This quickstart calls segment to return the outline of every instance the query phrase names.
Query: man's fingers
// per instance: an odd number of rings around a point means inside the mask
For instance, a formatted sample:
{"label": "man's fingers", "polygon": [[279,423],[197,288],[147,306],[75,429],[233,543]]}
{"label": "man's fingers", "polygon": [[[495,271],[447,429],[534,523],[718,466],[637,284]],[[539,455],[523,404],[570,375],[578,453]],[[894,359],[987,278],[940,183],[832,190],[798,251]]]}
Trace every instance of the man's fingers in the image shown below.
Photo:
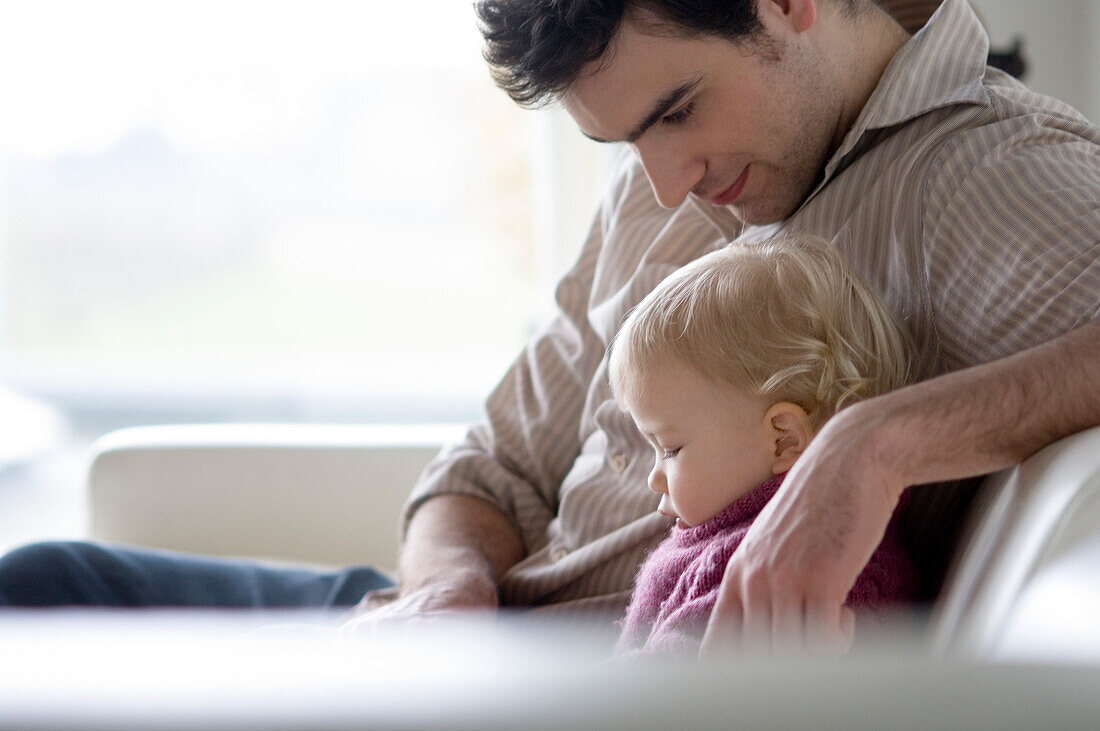
{"label": "man's fingers", "polygon": [[[802,600],[796,597],[783,597],[781,602],[765,593],[755,596],[727,576],[721,587],[718,600],[708,622],[700,649],[700,657],[706,657],[738,651],[784,653],[806,651],[817,654],[841,655],[849,650],[853,639],[855,618],[852,608],[821,599]],[[732,591],[731,586],[741,590]]]}
{"label": "man's fingers", "polygon": [[740,598],[735,592],[728,592],[726,579],[720,587],[718,599],[709,619],[700,650],[700,656],[704,657],[730,653],[740,647],[743,613]]}
{"label": "man's fingers", "polygon": [[792,600],[776,605],[773,609],[772,637],[773,653],[783,654],[803,651],[805,641],[805,610],[802,601]]}
{"label": "man's fingers", "polygon": [[835,656],[843,654],[849,649],[853,638],[854,622],[854,615],[851,609],[834,602],[823,600],[815,600],[808,603],[806,615],[806,646],[808,650],[815,653]]}
{"label": "man's fingers", "polygon": [[841,607],[841,629],[844,645],[844,652],[851,648],[854,636],[855,628],[855,612],[848,606]]}
{"label": "man's fingers", "polygon": [[780,605],[773,604],[774,598],[766,581],[744,579],[739,567],[728,569],[720,587],[717,601],[711,614],[700,650],[700,656],[737,651],[766,653],[774,648],[778,630],[801,641],[803,621],[800,601],[791,607],[782,606],[783,614],[775,614]]}
{"label": "man's fingers", "polygon": [[743,599],[743,613],[741,646],[748,651],[758,653],[766,653],[772,649],[773,609],[772,597],[764,590],[745,587]]}

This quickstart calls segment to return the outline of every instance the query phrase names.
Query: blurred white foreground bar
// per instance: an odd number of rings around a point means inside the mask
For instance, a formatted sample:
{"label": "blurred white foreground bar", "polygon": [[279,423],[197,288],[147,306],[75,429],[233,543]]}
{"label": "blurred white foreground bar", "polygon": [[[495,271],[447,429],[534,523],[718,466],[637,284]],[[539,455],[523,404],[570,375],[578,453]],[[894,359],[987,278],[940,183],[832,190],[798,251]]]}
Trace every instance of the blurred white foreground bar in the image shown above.
{"label": "blurred white foreground bar", "polygon": [[587,642],[558,628],[526,623],[470,619],[418,624],[374,638],[340,636],[332,623],[309,626],[310,615],[265,615],[139,613],[105,614],[62,612],[0,614],[0,728],[68,729],[181,728],[509,728],[743,728],[1004,729],[1085,727],[1100,717],[1100,667],[1038,664],[978,664],[936,660],[903,643],[881,653],[863,651],[841,660],[784,660],[740,658],[675,667],[667,663],[607,664]]}

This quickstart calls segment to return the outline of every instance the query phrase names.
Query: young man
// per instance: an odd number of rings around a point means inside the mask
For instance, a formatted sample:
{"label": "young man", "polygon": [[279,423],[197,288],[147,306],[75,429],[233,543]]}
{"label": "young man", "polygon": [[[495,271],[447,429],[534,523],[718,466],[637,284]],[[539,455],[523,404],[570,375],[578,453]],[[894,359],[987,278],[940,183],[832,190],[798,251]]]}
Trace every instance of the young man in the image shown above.
{"label": "young man", "polygon": [[[488,401],[488,420],[430,470],[407,507],[401,588],[396,602],[361,622],[414,612],[497,605],[620,610],[639,559],[664,530],[644,485],[651,460],[639,435],[614,407],[607,387],[604,351],[627,311],[669,272],[731,240],[754,241],[778,230],[807,232],[830,240],[878,292],[916,340],[916,368],[924,382],[857,405],[827,423],[748,534],[728,568],[704,649],[770,638],[831,645],[846,641],[842,600],[881,537],[901,493],[909,486],[972,477],[1013,464],[1060,437],[1100,422],[1100,328],[1096,323],[1100,285],[1100,132],[1075,112],[986,67],[987,38],[965,0],[948,0],[914,39],[870,0],[761,0],[728,4],[483,1],[478,5],[497,82],[523,105],[560,99],[587,137],[627,143],[631,149],[607,195],[579,261],[558,289],[559,316],[530,346]],[[951,526],[968,494],[963,483],[916,489],[908,516],[909,547],[950,546]],[[943,556],[919,555],[934,591]]]}

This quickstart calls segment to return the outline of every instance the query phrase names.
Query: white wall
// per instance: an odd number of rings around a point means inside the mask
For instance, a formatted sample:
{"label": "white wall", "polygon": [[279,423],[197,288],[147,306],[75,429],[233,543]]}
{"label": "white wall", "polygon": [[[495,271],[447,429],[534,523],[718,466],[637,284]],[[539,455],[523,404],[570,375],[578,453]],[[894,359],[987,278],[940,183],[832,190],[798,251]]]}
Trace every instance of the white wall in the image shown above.
{"label": "white wall", "polygon": [[970,0],[987,26],[994,47],[1008,46],[1014,37],[1022,35],[1029,68],[1025,80],[1031,88],[1066,101],[1079,109],[1094,122],[1100,120],[1100,0]]}

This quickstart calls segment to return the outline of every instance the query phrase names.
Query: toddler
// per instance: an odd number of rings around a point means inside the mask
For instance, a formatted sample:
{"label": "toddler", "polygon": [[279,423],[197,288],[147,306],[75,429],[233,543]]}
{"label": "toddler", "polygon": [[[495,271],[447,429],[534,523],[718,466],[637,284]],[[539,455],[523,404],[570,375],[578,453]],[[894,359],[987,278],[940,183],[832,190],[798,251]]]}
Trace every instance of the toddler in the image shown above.
{"label": "toddler", "polygon": [[[704,256],[672,274],[633,310],[613,343],[610,358],[610,378],[614,396],[655,450],[655,464],[649,476],[649,488],[662,496],[657,510],[676,521],[669,536],[649,555],[639,571],[616,653],[691,652],[698,650],[727,563],[749,527],[824,422],[844,406],[905,385],[909,372],[906,337],[877,298],[829,243],[805,236],[783,235],[758,244],[736,244]],[[845,602],[857,612],[902,603],[916,592],[918,576],[890,527]]]}

